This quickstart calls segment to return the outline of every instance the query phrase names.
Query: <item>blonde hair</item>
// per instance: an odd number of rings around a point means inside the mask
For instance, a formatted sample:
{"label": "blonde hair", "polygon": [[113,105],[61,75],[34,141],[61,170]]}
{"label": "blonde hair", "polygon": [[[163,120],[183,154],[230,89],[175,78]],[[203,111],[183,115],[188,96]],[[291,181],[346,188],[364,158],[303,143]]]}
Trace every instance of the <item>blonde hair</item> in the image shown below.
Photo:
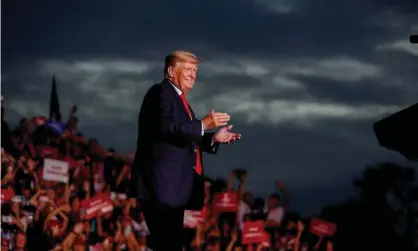
{"label": "blonde hair", "polygon": [[168,75],[168,67],[173,66],[177,63],[188,63],[197,64],[201,63],[202,59],[194,54],[188,51],[176,50],[167,55],[165,59],[164,75],[167,79]]}

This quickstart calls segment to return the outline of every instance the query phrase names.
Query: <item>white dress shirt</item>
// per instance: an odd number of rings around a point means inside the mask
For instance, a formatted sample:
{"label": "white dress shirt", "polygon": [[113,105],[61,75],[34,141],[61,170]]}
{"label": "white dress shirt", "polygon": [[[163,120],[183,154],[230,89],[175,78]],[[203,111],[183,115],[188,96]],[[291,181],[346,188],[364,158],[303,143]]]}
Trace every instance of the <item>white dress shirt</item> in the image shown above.
{"label": "white dress shirt", "polygon": [[284,215],[284,208],[280,206],[270,211],[267,216],[267,220],[273,220],[278,223],[281,223],[282,220]]}

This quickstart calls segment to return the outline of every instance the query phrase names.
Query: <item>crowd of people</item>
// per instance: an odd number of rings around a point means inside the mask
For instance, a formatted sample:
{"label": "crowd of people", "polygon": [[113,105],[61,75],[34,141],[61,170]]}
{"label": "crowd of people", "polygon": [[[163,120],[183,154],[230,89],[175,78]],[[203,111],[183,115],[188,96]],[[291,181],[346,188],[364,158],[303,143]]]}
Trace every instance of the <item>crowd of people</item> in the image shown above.
{"label": "crowd of people", "polygon": [[[87,139],[78,129],[78,122],[74,108],[66,124],[43,117],[35,117],[31,119],[21,119],[19,126],[11,131],[4,117],[4,108],[2,108],[1,201],[1,250],[80,250],[132,250],[137,251],[148,250],[147,239],[150,233],[138,202],[128,198],[132,156],[121,155],[111,148],[105,150],[96,139]],[[253,198],[251,192],[246,191],[247,172],[243,170],[233,170],[226,181],[206,179],[205,206],[201,211],[186,211],[184,223],[186,230],[184,241],[184,250],[208,250],[249,251],[274,250],[283,251],[334,250],[332,236],[335,232],[335,226],[319,219],[303,218],[296,212],[288,211],[290,203],[290,193],[282,183],[278,182],[277,191],[273,191],[269,199]],[[239,182],[238,188],[233,187],[234,179]]]}

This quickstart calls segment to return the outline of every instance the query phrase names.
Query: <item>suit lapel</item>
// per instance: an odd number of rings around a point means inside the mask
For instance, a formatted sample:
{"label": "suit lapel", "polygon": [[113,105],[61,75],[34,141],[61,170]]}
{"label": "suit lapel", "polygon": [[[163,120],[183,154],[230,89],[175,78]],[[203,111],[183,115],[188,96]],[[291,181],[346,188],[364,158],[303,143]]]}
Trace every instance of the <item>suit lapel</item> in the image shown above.
{"label": "suit lapel", "polygon": [[[163,82],[163,86],[165,86],[168,90],[172,97],[177,107],[183,111],[187,119],[190,119],[189,115],[178,93],[174,87],[172,85],[167,79],[164,79]],[[194,119],[194,115],[189,104],[189,108],[192,114],[192,118]]]}
{"label": "suit lapel", "polygon": [[[188,112],[185,107],[177,91],[167,79],[164,79],[163,82],[164,86],[168,89],[170,89],[170,92],[178,107],[180,104],[181,109],[183,110],[185,115],[188,118],[186,119],[190,119]],[[196,120],[196,118],[194,112],[189,103],[189,109],[191,114],[192,120]]]}

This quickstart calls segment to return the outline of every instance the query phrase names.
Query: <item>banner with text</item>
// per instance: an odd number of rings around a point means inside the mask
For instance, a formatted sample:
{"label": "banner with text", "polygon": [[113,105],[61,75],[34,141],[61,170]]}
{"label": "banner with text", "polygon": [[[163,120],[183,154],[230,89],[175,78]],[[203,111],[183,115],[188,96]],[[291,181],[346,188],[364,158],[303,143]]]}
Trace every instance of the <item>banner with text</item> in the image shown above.
{"label": "banner with text", "polygon": [[86,199],[82,202],[82,206],[86,211],[86,215],[87,219],[91,219],[97,216],[97,212],[100,210],[105,214],[112,211],[113,207],[112,202],[110,198],[110,194],[106,193],[107,194],[101,194],[91,198]]}
{"label": "banner with text", "polygon": [[9,188],[7,189],[1,189],[1,204],[9,202],[14,196],[14,192],[13,189]]}
{"label": "banner with text", "polygon": [[223,193],[216,193],[214,196],[214,210],[218,212],[235,212],[237,211],[238,201],[238,194],[235,192],[227,192]]}
{"label": "banner with text", "polygon": [[248,244],[252,244],[265,243],[269,244],[270,243],[270,239],[269,234],[265,231],[264,227],[264,223],[263,219],[258,221],[248,221],[243,223],[242,239],[242,243],[247,245]]}
{"label": "banner with text", "polygon": [[45,159],[44,161],[43,172],[43,176],[42,176],[44,180],[61,182],[66,183],[67,183],[69,178],[68,173],[69,166],[68,162],[52,159]]}
{"label": "banner with text", "polygon": [[205,217],[207,213],[207,209],[205,208],[203,208],[203,209],[199,211],[185,210],[184,215],[184,227],[187,228],[195,228],[199,225],[202,225],[205,221]]}
{"label": "banner with text", "polygon": [[336,231],[337,225],[333,223],[322,220],[316,218],[312,218],[311,221],[311,232],[316,235],[319,236],[330,237],[334,235]]}

